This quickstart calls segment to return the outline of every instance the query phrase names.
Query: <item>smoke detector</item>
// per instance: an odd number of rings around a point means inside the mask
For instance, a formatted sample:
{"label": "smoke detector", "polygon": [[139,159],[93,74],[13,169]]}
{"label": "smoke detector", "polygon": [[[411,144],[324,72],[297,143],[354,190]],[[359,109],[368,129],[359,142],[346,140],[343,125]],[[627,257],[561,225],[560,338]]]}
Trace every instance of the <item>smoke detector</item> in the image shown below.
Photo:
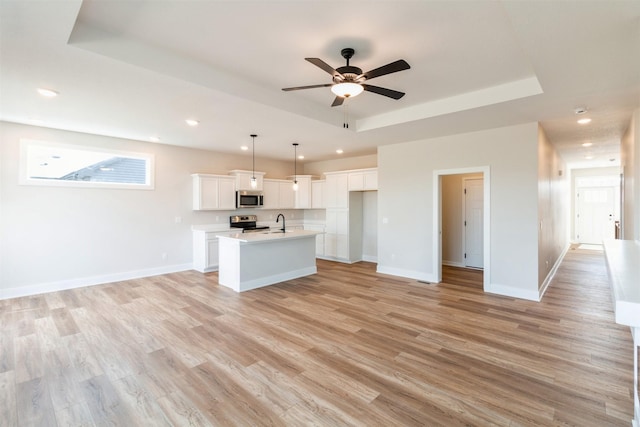
{"label": "smoke detector", "polygon": [[586,107],[578,107],[574,110],[575,114],[577,114],[578,115],[586,113],[588,111]]}

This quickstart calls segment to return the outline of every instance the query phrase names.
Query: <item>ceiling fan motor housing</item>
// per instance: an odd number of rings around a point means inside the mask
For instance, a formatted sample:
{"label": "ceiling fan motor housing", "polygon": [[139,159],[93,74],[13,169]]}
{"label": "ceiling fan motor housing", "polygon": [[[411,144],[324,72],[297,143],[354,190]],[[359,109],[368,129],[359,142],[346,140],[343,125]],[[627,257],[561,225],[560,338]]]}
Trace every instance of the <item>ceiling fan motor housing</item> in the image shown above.
{"label": "ceiling fan motor housing", "polygon": [[341,74],[333,76],[333,80],[335,83],[348,82],[354,82],[357,77],[363,74],[361,69],[357,67],[346,65],[348,66],[337,67],[336,71]]}

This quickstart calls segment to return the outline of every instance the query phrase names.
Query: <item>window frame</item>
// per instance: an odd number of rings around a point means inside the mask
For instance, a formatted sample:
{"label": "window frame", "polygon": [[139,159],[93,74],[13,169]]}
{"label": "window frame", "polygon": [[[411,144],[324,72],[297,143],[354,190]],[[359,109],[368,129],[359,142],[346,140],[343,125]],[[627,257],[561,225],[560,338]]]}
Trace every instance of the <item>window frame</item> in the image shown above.
{"label": "window frame", "polygon": [[[30,139],[20,139],[20,146],[19,173],[19,184],[24,185],[58,187],[120,189],[155,190],[155,156],[150,153],[137,152],[117,150],[101,147],[85,146],[81,145]],[[145,184],[110,182],[83,181],[36,178],[29,176],[29,148],[34,146],[76,150],[97,153],[103,153],[109,155],[144,160],[146,165],[145,172]]]}

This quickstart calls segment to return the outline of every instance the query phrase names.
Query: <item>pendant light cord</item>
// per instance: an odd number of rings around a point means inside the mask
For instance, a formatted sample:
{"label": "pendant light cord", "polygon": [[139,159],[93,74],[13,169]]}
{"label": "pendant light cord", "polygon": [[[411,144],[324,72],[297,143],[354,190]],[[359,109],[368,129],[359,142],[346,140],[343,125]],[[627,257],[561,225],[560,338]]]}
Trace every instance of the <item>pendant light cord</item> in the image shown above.
{"label": "pendant light cord", "polygon": [[255,137],[258,136],[253,134],[251,135],[252,139],[252,179],[255,180]]}

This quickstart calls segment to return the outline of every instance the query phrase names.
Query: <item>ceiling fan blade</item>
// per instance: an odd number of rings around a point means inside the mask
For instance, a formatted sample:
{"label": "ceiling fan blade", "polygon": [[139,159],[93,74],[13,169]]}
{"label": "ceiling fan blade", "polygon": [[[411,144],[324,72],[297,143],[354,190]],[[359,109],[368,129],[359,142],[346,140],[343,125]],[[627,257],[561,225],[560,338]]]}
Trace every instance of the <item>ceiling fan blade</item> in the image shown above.
{"label": "ceiling fan blade", "polygon": [[289,91],[305,89],[317,88],[324,87],[329,87],[334,85],[331,83],[328,84],[323,84],[304,86],[296,87],[284,88],[281,90],[285,91]]}
{"label": "ceiling fan blade", "polygon": [[338,72],[332,67],[322,60],[318,58],[306,58],[304,59],[315,65],[333,76],[343,76]]}
{"label": "ceiling fan blade", "polygon": [[332,104],[331,103],[331,107],[339,106],[343,104],[344,100],[345,99],[339,96],[336,96]]}
{"label": "ceiling fan blade", "polygon": [[393,90],[386,88],[364,84],[362,84],[365,91],[373,92],[374,93],[392,98],[397,100],[403,97],[406,93]]}
{"label": "ceiling fan blade", "polygon": [[405,70],[410,69],[410,65],[404,60],[398,60],[388,64],[372,70],[362,74],[362,75],[357,77],[357,79],[364,77],[368,80],[381,76]]}

